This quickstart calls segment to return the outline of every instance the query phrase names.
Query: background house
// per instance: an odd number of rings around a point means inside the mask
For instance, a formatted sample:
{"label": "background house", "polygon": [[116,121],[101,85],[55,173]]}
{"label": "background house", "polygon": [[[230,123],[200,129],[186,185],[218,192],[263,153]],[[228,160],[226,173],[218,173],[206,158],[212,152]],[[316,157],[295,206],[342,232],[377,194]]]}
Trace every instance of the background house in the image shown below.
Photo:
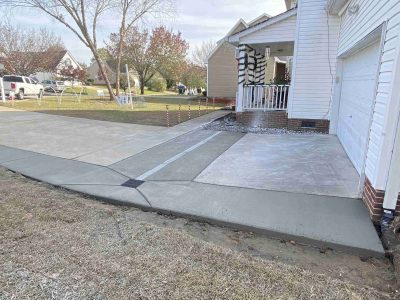
{"label": "background house", "polygon": [[[88,78],[96,85],[105,85],[105,82],[100,73],[99,67],[97,62],[93,62],[87,69],[88,74]],[[107,60],[104,64],[104,66],[111,84],[115,84],[116,77],[117,63],[113,60]],[[139,78],[138,74],[135,69],[131,68],[129,70],[131,82],[131,86],[139,86]],[[126,73],[125,64],[121,64],[120,72],[121,74],[121,78],[126,78]]]}
{"label": "background house", "polygon": [[[233,101],[236,99],[238,70],[238,62],[236,56],[236,47],[228,42],[228,37],[233,34],[243,31],[247,28],[263,22],[272,17],[266,14],[263,14],[247,24],[242,18],[237,22],[224,38],[220,40],[215,48],[208,57],[207,68],[207,89],[208,97],[224,100]],[[264,74],[263,82],[269,83],[273,82],[276,77],[281,78],[285,77],[287,59],[284,55],[280,57],[269,57],[267,61],[266,68],[267,68]]]}
{"label": "background house", "polygon": [[37,78],[39,82],[46,80],[51,80],[61,76],[60,71],[65,68],[72,67],[72,68],[82,70],[82,67],[76,60],[68,50],[61,50],[59,51],[54,51],[50,57],[46,58],[48,61],[48,65],[47,67],[48,71],[44,72],[38,72],[30,76]]}

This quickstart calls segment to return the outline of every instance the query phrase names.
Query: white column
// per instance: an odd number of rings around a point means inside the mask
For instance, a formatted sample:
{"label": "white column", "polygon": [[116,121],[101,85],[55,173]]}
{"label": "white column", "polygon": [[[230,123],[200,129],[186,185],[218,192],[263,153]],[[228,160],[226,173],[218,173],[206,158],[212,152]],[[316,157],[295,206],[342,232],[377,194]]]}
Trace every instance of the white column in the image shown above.
{"label": "white column", "polygon": [[255,82],[255,61],[256,63],[255,51],[254,49],[250,49],[248,52],[248,80],[249,84],[254,84]]}
{"label": "white column", "polygon": [[256,55],[256,62],[257,68],[256,66],[255,83],[258,84],[264,84],[265,79],[265,75],[266,63],[265,56],[259,53],[257,54]]}
{"label": "white column", "polygon": [[238,112],[242,112],[243,110],[244,85],[246,82],[246,55],[247,49],[246,45],[239,45],[238,48],[239,53],[238,70],[238,91],[236,101],[236,111]]}

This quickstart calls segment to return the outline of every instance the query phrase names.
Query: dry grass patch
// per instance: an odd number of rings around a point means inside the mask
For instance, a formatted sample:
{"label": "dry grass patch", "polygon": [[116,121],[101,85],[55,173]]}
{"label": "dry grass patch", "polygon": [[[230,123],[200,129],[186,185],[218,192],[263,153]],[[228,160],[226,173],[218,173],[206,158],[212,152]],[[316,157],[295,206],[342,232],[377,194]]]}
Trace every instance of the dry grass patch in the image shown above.
{"label": "dry grass patch", "polygon": [[0,169],[0,266],[0,299],[7,299],[385,299],[385,295],[372,288],[360,286],[284,264],[257,258],[202,241],[189,235],[182,230],[160,226],[137,218],[138,210],[108,205],[65,191],[32,181]]}

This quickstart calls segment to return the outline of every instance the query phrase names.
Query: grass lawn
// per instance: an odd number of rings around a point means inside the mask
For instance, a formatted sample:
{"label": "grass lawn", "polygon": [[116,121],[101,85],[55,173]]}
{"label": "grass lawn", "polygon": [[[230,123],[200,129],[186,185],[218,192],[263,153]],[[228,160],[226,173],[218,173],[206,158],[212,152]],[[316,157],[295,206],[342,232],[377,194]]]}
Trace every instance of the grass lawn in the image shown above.
{"label": "grass lawn", "polygon": [[212,105],[204,100],[200,101],[200,111],[199,108],[199,102],[196,98],[192,97],[160,95],[143,97],[144,102],[136,103],[132,109],[129,105],[121,106],[107,98],[101,99],[97,97],[96,89],[92,87],[87,87],[87,95],[82,95],[80,103],[74,94],[65,94],[60,103],[55,95],[45,95],[43,99],[40,103],[37,99],[26,99],[22,101],[15,100],[13,103],[9,101],[5,104],[0,104],[6,106],[24,110],[52,114],[91,119],[118,122],[162,126],[167,126],[167,104],[169,113],[169,123],[171,127],[177,124],[221,108],[221,104]]}
{"label": "grass lawn", "polygon": [[[334,279],[330,276],[271,260],[261,258],[259,254],[252,255],[205,241],[207,233],[210,239],[218,232],[206,224],[196,223],[184,219],[167,217],[131,208],[103,204],[90,198],[27,179],[0,168],[0,299],[219,299],[389,299],[389,295],[362,284],[355,284],[343,279]],[[219,240],[226,240],[233,244],[242,243],[231,230],[227,235],[217,236]],[[360,269],[351,269],[351,273],[357,273]],[[248,249],[247,245],[243,242],[242,249]],[[319,264],[312,260],[308,265]],[[193,236],[195,232],[204,239]]]}

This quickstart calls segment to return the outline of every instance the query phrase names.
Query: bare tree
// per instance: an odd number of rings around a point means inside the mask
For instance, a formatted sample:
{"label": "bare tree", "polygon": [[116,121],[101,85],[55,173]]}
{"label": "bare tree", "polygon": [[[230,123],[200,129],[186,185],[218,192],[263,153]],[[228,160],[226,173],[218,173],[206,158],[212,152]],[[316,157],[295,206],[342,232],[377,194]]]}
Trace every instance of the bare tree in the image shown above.
{"label": "bare tree", "polygon": [[204,42],[200,45],[195,47],[192,53],[192,59],[194,64],[205,67],[206,66],[208,57],[216,46],[216,45],[211,39],[210,41],[206,41]]}
{"label": "bare tree", "polygon": [[115,7],[115,0],[0,0],[0,6],[6,6],[14,8],[32,8],[37,9],[45,13],[65,26],[76,35],[83,44],[90,49],[96,62],[98,63],[100,71],[106,83],[110,95],[110,99],[116,99],[110,82],[104,69],[103,63],[97,52],[97,27],[99,20],[104,13],[108,10]]}
{"label": "bare tree", "polygon": [[[153,29],[151,36],[147,30],[139,31],[138,27],[133,27],[128,31],[124,40],[124,45],[126,52],[125,58],[128,64],[136,70],[139,76],[141,93],[143,94],[145,85],[157,72],[161,73],[165,69],[171,70],[173,68],[178,68],[184,61],[187,53],[188,45],[179,32],[176,34],[162,26]],[[115,40],[111,34],[110,41]]]}
{"label": "bare tree", "polygon": [[128,31],[141,19],[147,15],[160,16],[173,14],[175,9],[175,0],[116,0],[119,2],[117,6],[117,11],[121,20],[118,35],[117,39],[118,41],[115,48],[115,56],[117,64],[116,77],[116,94],[119,95],[120,81],[120,72],[123,53],[123,42]]}
{"label": "bare tree", "polygon": [[38,72],[44,72],[51,71],[54,67],[54,62],[59,59],[60,53],[64,48],[60,38],[53,33],[43,28],[39,30],[30,29],[16,25],[12,25],[10,21],[0,23],[0,58],[1,62],[5,67],[5,71],[9,74],[15,74],[28,76]]}

